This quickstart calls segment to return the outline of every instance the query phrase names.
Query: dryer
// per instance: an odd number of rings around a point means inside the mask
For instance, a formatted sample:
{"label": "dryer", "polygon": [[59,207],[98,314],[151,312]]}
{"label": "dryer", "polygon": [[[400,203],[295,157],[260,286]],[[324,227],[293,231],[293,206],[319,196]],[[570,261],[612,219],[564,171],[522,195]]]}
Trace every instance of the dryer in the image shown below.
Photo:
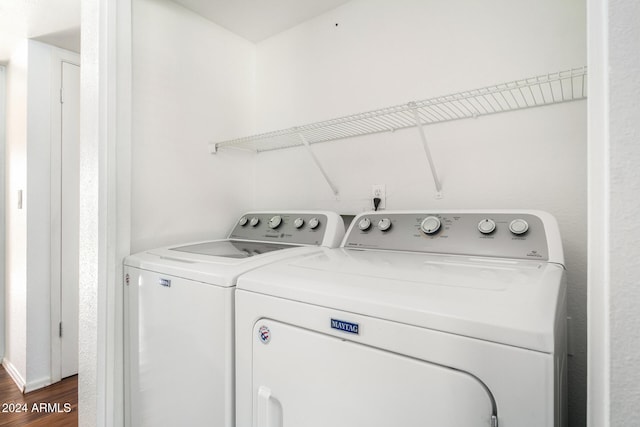
{"label": "dryer", "polygon": [[541,211],[492,211],[368,212],[355,217],[340,248],[299,255],[244,274],[238,282],[236,296],[236,321],[237,425],[244,427],[562,427],[566,426],[566,291],[563,252],[557,223],[552,216]]}
{"label": "dryer", "polygon": [[315,252],[320,246],[337,247],[344,234],[344,222],[338,214],[322,211],[283,212],[250,212],[240,218],[226,239],[177,245],[147,251],[127,257],[125,261],[126,386],[126,418],[130,426],[203,426],[234,427],[234,292],[237,278],[244,273],[263,265],[295,255]]}

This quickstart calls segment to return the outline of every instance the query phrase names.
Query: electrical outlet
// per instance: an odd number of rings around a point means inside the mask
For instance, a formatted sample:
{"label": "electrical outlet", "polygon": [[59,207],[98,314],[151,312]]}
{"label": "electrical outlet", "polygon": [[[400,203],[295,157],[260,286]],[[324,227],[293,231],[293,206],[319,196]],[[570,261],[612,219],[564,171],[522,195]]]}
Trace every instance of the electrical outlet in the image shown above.
{"label": "electrical outlet", "polygon": [[378,210],[386,209],[386,186],[383,184],[372,184],[371,201],[371,206],[373,210],[375,207],[373,204],[373,198],[380,198],[380,203],[378,206]]}

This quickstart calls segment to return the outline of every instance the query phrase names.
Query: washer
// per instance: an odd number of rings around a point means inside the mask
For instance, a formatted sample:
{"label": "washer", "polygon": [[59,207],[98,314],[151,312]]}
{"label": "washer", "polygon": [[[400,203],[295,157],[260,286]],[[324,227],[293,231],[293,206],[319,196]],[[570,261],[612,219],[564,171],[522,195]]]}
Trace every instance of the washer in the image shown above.
{"label": "washer", "polygon": [[324,211],[287,212],[251,212],[242,216],[226,239],[165,247],[133,255],[125,259],[125,306],[127,370],[127,418],[131,426],[203,426],[234,427],[234,294],[236,281],[241,274],[269,263],[299,254],[309,254],[317,251],[319,246],[337,247],[344,234],[344,222],[338,214]]}
{"label": "washer", "polygon": [[563,254],[558,225],[552,216],[541,211],[494,211],[400,212],[370,212],[355,217],[340,248],[302,255],[255,270],[239,278],[236,295],[236,321],[237,425],[259,427],[385,427],[392,426],[415,427],[566,427],[566,292]]}

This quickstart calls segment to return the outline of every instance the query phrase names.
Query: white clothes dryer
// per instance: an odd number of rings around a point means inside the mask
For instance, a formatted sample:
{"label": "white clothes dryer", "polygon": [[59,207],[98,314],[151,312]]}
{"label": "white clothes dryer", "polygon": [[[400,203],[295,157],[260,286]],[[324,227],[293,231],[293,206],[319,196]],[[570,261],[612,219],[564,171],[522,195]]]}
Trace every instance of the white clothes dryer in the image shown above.
{"label": "white clothes dryer", "polygon": [[295,255],[314,253],[320,246],[337,247],[344,234],[344,222],[338,214],[322,211],[302,211],[298,212],[251,212],[242,216],[226,239],[171,246],[147,251],[127,257],[124,261],[126,345],[126,417],[128,424],[135,427],[148,426],[197,426],[234,427],[234,289],[239,276],[260,266]]}
{"label": "white clothes dryer", "polygon": [[369,212],[354,219],[340,248],[304,254],[249,272],[238,280],[236,296],[236,319],[237,427],[566,427],[566,294],[564,261],[558,225],[552,216],[542,211],[494,211],[418,212]]}

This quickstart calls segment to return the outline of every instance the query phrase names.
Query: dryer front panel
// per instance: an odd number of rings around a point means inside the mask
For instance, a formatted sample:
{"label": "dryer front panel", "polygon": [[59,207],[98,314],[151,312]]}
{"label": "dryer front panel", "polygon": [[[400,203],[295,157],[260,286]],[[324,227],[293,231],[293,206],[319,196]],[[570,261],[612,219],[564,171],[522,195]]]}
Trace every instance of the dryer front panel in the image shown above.
{"label": "dryer front panel", "polygon": [[[490,427],[496,413],[494,400],[485,385],[472,375],[457,370],[306,329],[267,319],[261,319],[254,325],[252,363],[253,427],[352,427],[356,426],[377,427],[401,426],[406,427]],[[346,333],[353,333],[356,325],[345,322],[338,326],[344,328]]]}

